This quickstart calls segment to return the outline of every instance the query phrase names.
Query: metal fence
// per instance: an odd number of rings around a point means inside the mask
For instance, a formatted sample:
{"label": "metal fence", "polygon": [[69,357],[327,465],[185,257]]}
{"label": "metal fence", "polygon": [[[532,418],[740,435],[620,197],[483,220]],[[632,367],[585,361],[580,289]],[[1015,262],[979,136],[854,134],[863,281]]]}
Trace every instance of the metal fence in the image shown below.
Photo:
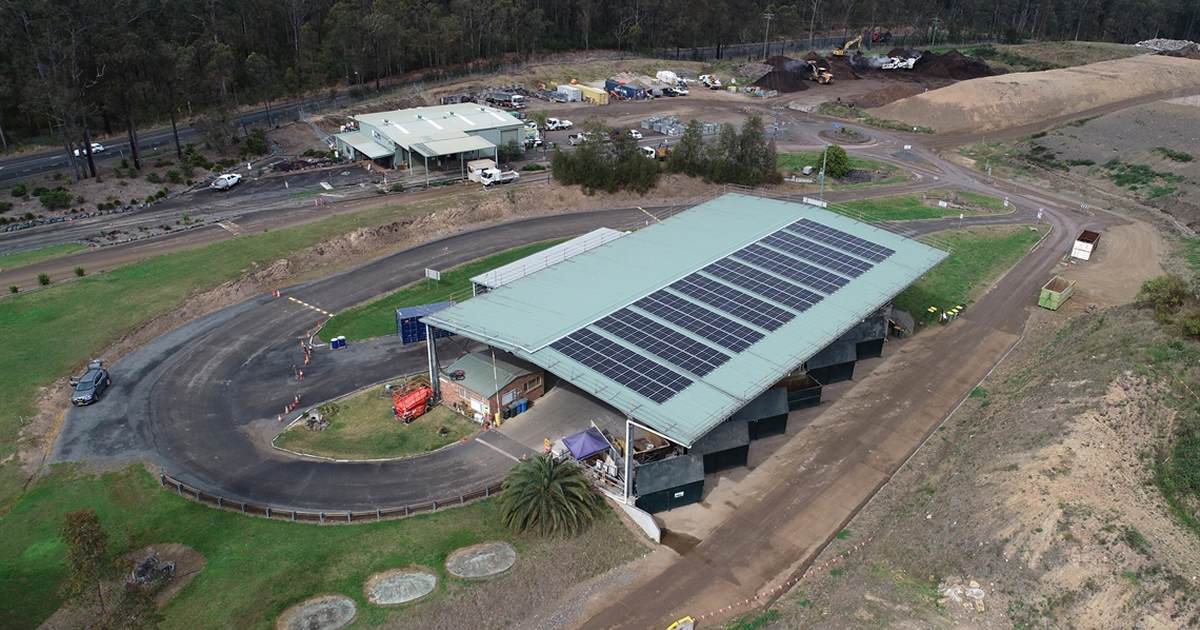
{"label": "metal fence", "polygon": [[178,495],[209,506],[249,515],[287,521],[326,524],[341,524],[404,518],[413,515],[433,512],[448,508],[461,506],[497,494],[501,488],[500,482],[454,496],[410,505],[369,510],[335,510],[315,511],[273,506],[225,498],[196,488],[161,472],[159,478],[161,487],[175,489]]}
{"label": "metal fence", "polygon": [[[848,38],[840,36],[821,37],[781,40],[769,42],[765,48],[763,42],[740,43],[715,46],[666,48],[647,51],[648,56],[660,58],[686,61],[737,60],[755,61],[764,59],[764,49],[767,58],[776,55],[798,55],[813,50],[832,50],[844,44]],[[953,42],[932,40],[927,34],[895,36],[888,43],[877,42],[873,44],[865,37],[860,47],[865,51],[887,51],[894,48],[963,47],[995,42],[993,38],[984,38]]]}

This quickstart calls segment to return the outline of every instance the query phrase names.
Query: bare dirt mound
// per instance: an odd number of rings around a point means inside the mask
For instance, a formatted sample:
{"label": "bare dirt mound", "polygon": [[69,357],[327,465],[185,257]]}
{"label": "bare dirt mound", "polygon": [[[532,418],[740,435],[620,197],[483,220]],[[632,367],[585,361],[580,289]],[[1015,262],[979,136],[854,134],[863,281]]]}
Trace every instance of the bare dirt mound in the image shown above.
{"label": "bare dirt mound", "polygon": [[806,90],[808,86],[805,79],[798,73],[791,72],[784,70],[772,70],[755,81],[753,85],[767,89],[776,90],[782,93],[789,93]]}
{"label": "bare dirt mound", "polygon": [[989,131],[1019,126],[1107,105],[1129,99],[1162,93],[1200,89],[1200,64],[1193,60],[1156,56],[1139,56],[1071,68],[973,79],[911,97],[871,110],[874,116],[932,128],[940,132],[967,131]]}

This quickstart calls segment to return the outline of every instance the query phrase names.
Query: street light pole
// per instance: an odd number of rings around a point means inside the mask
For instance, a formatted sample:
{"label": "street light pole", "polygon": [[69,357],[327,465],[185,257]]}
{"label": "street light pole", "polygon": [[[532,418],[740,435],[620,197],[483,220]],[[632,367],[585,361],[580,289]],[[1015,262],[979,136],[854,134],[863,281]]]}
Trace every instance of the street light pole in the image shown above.
{"label": "street light pole", "polygon": [[767,59],[769,51],[769,29],[771,21],[776,17],[769,11],[762,14],[766,22],[766,25],[764,37],[764,50],[763,57],[764,61]]}
{"label": "street light pole", "polygon": [[825,184],[827,159],[829,147],[827,145],[823,152],[821,169],[820,174],[820,188],[819,197],[823,199]]}

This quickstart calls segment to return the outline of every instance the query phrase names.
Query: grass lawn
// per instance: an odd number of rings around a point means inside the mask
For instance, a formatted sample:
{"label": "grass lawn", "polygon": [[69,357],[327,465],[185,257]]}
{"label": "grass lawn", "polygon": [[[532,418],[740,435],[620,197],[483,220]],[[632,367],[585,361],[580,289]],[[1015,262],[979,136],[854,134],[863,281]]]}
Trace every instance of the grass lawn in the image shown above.
{"label": "grass lawn", "polygon": [[1028,226],[1009,226],[1001,228],[973,228],[947,231],[935,234],[939,245],[949,245],[954,251],[945,260],[896,297],[895,306],[909,312],[919,321],[929,322],[931,318],[925,310],[932,305],[944,310],[959,304],[968,304],[990,285],[993,281],[1018,262],[1047,230],[1046,226],[1040,225],[1033,229]]}
{"label": "grass lawn", "polygon": [[383,386],[377,386],[322,407],[325,412],[330,407],[336,409],[327,415],[331,425],[323,431],[311,431],[299,423],[276,438],[275,446],[307,454],[344,459],[365,459],[398,457],[432,451],[471,435],[480,428],[478,424],[440,405],[406,426],[394,418],[390,397],[385,397]]}
{"label": "grass lawn", "polygon": [[898,121],[874,117],[862,109],[831,102],[827,102],[820,105],[817,111],[821,114],[834,117],[857,121],[872,126],[884,129],[906,132],[910,132],[931,134],[935,131],[930,127],[914,126]]}
{"label": "grass lawn", "polygon": [[[60,605],[56,590],[63,574],[64,547],[58,533],[64,512],[86,508],[95,509],[109,537],[109,554],[112,558],[149,545],[171,542],[186,544],[204,555],[208,565],[166,609],[164,628],[271,628],[281,610],[313,595],[338,592],[357,600],[359,626],[374,626],[459,598],[483,586],[454,578],[445,573],[443,561],[453,549],[490,540],[510,540],[519,551],[518,568],[550,550],[582,545],[589,550],[587,573],[596,574],[642,550],[611,512],[579,538],[560,542],[513,536],[503,528],[495,501],[485,501],[441,512],[395,521],[338,527],[265,520],[202,506],[160,489],[151,474],[136,466],[98,476],[81,475],[62,465],[29,489],[0,521],[0,618],[6,628],[35,628]],[[362,592],[365,579],[374,572],[413,565],[427,568],[440,577],[437,590],[423,602],[398,609],[384,609],[368,605]],[[512,587],[523,588],[516,575]]]}
{"label": "grass lawn", "polygon": [[0,458],[4,463],[0,469],[0,506],[20,490],[15,458],[7,457],[16,450],[17,434],[27,416],[33,415],[38,389],[77,369],[121,337],[153,318],[170,312],[190,296],[236,278],[256,265],[263,265],[338,234],[426,212],[443,202],[423,202],[340,215],[299,227],[244,235],[196,249],[173,253],[45,289],[0,300],[0,338],[21,340],[0,353]]}
{"label": "grass lawn", "polygon": [[395,309],[405,306],[411,306],[450,300],[461,300],[469,298],[472,294],[470,278],[560,243],[568,239],[558,239],[518,247],[470,262],[442,273],[440,282],[420,281],[375,300],[343,311],[330,318],[320,333],[320,338],[327,342],[335,336],[346,336],[350,341],[396,334]]}
{"label": "grass lawn", "polygon": [[[870,171],[877,174],[882,173],[882,178],[871,181],[843,183],[833,179],[827,182],[827,189],[840,190],[845,190],[900,183],[905,181],[909,178],[896,166],[884,162],[862,158],[849,154],[850,165],[853,169]],[[821,165],[821,152],[793,152],[778,154],[778,165],[781,170],[799,173],[804,166],[814,166],[814,180]]]}
{"label": "grass lawn", "polygon": [[88,249],[85,245],[74,243],[64,243],[66,244],[53,245],[31,250],[21,251],[0,256],[0,270],[10,270],[26,266],[46,260],[71,254]]}
{"label": "grass lawn", "polygon": [[830,209],[864,221],[895,221],[929,219],[947,216],[957,216],[960,210],[952,208],[941,208],[929,205],[918,195],[899,196],[860,200],[830,205]]}

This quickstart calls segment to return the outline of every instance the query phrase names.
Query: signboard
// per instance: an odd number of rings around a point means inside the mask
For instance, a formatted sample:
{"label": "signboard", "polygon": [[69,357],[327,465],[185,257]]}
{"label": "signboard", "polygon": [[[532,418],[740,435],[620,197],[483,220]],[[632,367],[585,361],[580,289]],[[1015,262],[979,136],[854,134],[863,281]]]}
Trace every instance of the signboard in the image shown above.
{"label": "signboard", "polygon": [[826,201],[821,200],[808,197],[803,197],[802,199],[803,203],[816,206],[822,208],[827,208],[828,204]]}
{"label": "signboard", "polygon": [[1044,209],[1040,208],[1039,209],[1037,213],[1037,221],[1041,221],[1043,217],[1043,213]]}
{"label": "signboard", "polygon": [[433,280],[440,281],[441,277],[440,275],[440,271],[428,268],[425,268],[425,278]]}

